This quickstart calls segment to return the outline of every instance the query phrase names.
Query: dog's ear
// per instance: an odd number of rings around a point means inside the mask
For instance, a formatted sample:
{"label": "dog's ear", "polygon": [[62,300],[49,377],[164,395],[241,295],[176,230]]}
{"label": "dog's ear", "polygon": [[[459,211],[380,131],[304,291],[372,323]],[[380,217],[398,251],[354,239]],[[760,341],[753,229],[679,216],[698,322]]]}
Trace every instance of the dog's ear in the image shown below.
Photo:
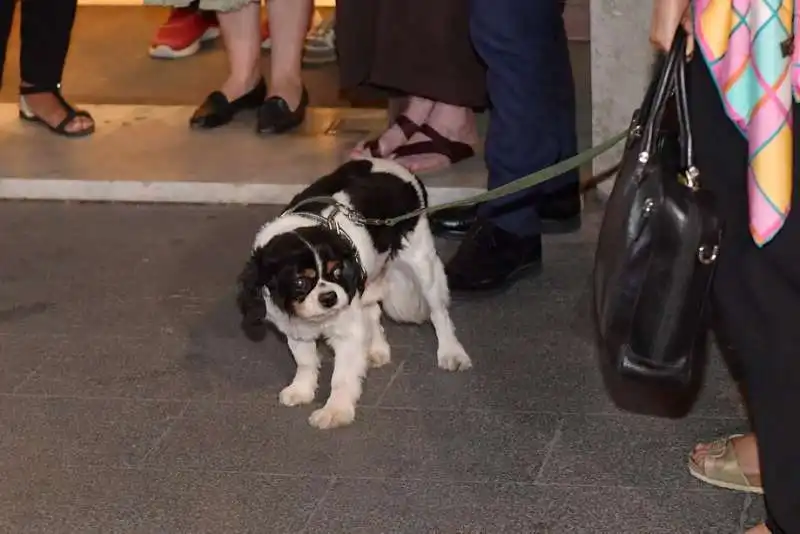
{"label": "dog's ear", "polygon": [[254,251],[239,277],[238,282],[237,305],[242,316],[241,327],[247,338],[253,341],[262,341],[267,336],[268,326],[266,320],[266,306],[263,294],[263,289],[266,284],[262,271],[262,267],[260,263],[260,251]]}
{"label": "dog's ear", "polygon": [[351,301],[357,293],[363,293],[365,287],[366,279],[355,256],[348,254],[342,262],[342,276],[343,286]]}

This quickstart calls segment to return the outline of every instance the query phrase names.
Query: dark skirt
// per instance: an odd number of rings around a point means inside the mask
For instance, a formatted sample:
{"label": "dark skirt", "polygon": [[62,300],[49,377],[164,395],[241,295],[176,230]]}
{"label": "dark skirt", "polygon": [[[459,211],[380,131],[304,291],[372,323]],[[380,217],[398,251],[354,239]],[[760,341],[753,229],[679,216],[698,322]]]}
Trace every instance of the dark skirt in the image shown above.
{"label": "dark skirt", "polygon": [[469,0],[336,0],[336,39],[339,61],[341,88],[346,91],[368,87],[398,96],[412,95],[450,104],[480,109],[486,105],[485,68],[472,47],[469,32]]}

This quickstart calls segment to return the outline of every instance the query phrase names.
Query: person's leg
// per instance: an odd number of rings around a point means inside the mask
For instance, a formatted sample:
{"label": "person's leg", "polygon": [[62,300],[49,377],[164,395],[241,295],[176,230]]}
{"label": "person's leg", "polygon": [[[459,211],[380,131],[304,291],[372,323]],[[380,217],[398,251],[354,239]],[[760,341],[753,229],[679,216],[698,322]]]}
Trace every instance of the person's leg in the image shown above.
{"label": "person's leg", "polygon": [[[216,12],[225,45],[229,64],[229,72],[219,91],[212,92],[194,113],[190,120],[190,127],[200,129],[215,128],[229,123],[237,113],[246,109],[254,109],[259,107],[266,93],[266,86],[260,71],[260,3],[256,1],[223,2],[218,7],[228,10]],[[217,6],[215,1],[208,4],[201,3],[201,7]]]}
{"label": "person's leg", "polygon": [[[725,333],[741,356],[748,399],[758,445],[761,475],[769,515],[767,525],[773,534],[800,532],[800,432],[794,411],[786,407],[800,406],[800,330],[796,325],[800,309],[800,213],[792,210],[779,234],[762,249],[755,245],[749,232],[747,182],[747,150],[746,141],[724,112],[717,90],[702,59],[696,54],[691,69],[690,98],[697,162],[702,183],[715,193],[725,230],[714,286],[714,294]],[[795,136],[793,205],[800,203],[800,137]],[[794,125],[800,118],[796,107]]]}
{"label": "person's leg", "polygon": [[8,0],[10,1],[0,2],[0,87],[2,87],[4,69],[7,47],[12,27],[16,4],[16,0]]}
{"label": "person's leg", "polygon": [[269,0],[268,5],[270,16],[270,31],[272,42],[272,51],[269,82],[269,96],[277,96],[283,98],[292,110],[296,109],[300,102],[303,89],[302,71],[302,59],[305,36],[308,30],[309,17],[314,4],[311,0]]}
{"label": "person's leg", "polygon": [[222,92],[231,102],[253,89],[262,77],[260,70],[260,4],[256,2],[248,2],[239,9],[216,13],[218,18],[227,54],[229,66],[229,72],[228,77],[221,87]]}
{"label": "person's leg", "polygon": [[172,8],[166,20],[158,29],[150,45],[149,52],[151,57],[159,59],[176,59],[190,56],[198,52],[203,42],[216,39],[220,33],[215,13],[199,10],[199,0],[193,0],[188,6]]}
{"label": "person's leg", "polygon": [[[491,107],[485,150],[489,189],[493,189],[575,154],[573,96],[564,96],[575,90],[568,84],[570,67],[563,27],[562,4],[559,0],[540,0],[536,2],[522,2],[518,0],[472,0],[471,26],[474,46],[487,65],[487,85]],[[484,204],[480,209],[481,221],[475,223],[473,232],[467,235],[458,252],[448,265],[448,274],[455,291],[505,287],[525,270],[538,265],[541,259],[541,223],[534,204],[535,191],[527,191]],[[541,187],[537,191],[550,191],[578,180],[578,172],[572,172]],[[495,246],[491,252],[482,245],[484,241]]]}
{"label": "person's leg", "polygon": [[[24,0],[21,4],[21,93],[25,93],[21,103],[31,117],[35,117],[47,124],[54,127],[58,125],[68,116],[69,110],[64,102],[59,98],[60,86],[68,50],[77,7],[77,0]],[[93,126],[93,121],[87,114],[80,114],[63,127],[68,132],[85,131]]]}
{"label": "person's leg", "polygon": [[258,113],[257,132],[264,134],[277,134],[292,130],[303,122],[308,104],[308,95],[302,80],[302,60],[305,37],[309,27],[309,22],[313,7],[313,0],[268,0],[269,22],[272,50],[268,95]]}

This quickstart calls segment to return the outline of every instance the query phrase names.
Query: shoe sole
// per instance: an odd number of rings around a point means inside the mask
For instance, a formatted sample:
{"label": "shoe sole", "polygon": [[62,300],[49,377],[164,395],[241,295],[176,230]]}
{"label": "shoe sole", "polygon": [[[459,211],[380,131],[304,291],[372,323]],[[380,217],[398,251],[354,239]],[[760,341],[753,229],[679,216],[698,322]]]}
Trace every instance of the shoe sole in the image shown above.
{"label": "shoe sole", "polygon": [[542,263],[533,263],[520,267],[511,273],[500,286],[484,289],[462,290],[451,290],[451,299],[457,301],[464,301],[490,298],[504,294],[512,287],[521,280],[534,277],[540,275],[543,271],[543,267]]}
{"label": "shoe sole", "polygon": [[151,46],[149,50],[150,57],[156,59],[181,59],[195,54],[200,50],[202,43],[213,40],[219,37],[220,33],[219,28],[213,27],[206,30],[202,36],[185,48],[178,50],[173,49],[165,45],[161,45]]}
{"label": "shoe sole", "polygon": [[709,485],[715,487],[739,492],[756,494],[760,495],[764,494],[763,488],[753,486],[731,483],[710,478],[695,469],[690,460],[689,465],[689,474],[696,479]]}

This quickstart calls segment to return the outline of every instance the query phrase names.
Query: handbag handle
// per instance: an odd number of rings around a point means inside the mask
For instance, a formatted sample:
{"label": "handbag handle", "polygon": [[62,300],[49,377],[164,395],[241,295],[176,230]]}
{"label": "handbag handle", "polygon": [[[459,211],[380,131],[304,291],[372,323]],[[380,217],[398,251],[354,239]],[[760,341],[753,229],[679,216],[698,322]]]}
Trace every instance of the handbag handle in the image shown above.
{"label": "handbag handle", "polygon": [[[642,163],[647,162],[655,147],[658,134],[669,99],[674,96],[678,117],[679,139],[682,148],[681,157],[682,168],[686,170],[693,169],[692,173],[696,173],[693,163],[694,157],[693,142],[689,117],[686,84],[686,48],[688,37],[684,29],[679,27],[674,38],[672,46],[665,59],[657,79],[653,85],[651,102],[647,112],[643,129],[643,143],[639,158]],[[647,95],[646,100],[651,96]]]}

